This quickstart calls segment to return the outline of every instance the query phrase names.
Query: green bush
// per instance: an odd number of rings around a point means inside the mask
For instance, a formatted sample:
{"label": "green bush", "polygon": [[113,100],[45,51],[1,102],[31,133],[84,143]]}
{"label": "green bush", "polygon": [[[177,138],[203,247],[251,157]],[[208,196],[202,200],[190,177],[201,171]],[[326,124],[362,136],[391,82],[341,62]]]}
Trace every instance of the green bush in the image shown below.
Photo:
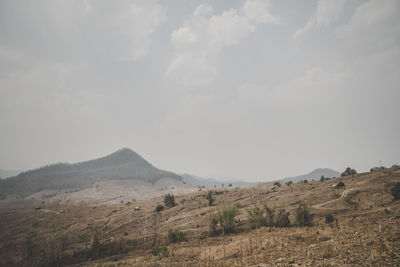
{"label": "green bush", "polygon": [[162,246],[156,245],[151,248],[151,254],[154,256],[158,256],[160,258],[164,257],[168,257],[168,248],[166,246],[160,245]]}
{"label": "green bush", "polygon": [[395,186],[391,188],[391,190],[390,191],[395,200],[399,200],[400,198],[400,182],[397,182]]}
{"label": "green bush", "polygon": [[274,225],[278,227],[286,227],[290,226],[289,213],[283,209],[281,210],[280,210],[276,216],[275,220]]}
{"label": "green bush", "polygon": [[216,236],[222,233],[222,229],[219,229],[218,226],[218,217],[216,215],[212,215],[210,221],[210,236]]}
{"label": "green bush", "polygon": [[274,182],[274,186],[276,186],[280,187],[282,185],[278,182]]}
{"label": "green bush", "polygon": [[356,170],[349,167],[348,166],[344,172],[343,171],[341,175],[342,177],[344,176],[353,175],[357,174],[357,171]]}
{"label": "green bush", "polygon": [[185,234],[186,236],[185,232],[177,230],[174,230],[170,228],[167,233],[166,235],[166,239],[168,243],[175,243],[185,241],[186,239]]}
{"label": "green bush", "polygon": [[264,209],[260,209],[257,205],[252,209],[248,209],[247,211],[248,215],[248,219],[253,229],[254,228],[258,228],[266,225],[267,223],[266,217],[264,217],[264,213],[265,211]]}
{"label": "green bush", "polygon": [[334,222],[334,216],[331,214],[327,214],[325,217],[325,222],[328,224],[330,224]]}
{"label": "green bush", "polygon": [[164,202],[167,207],[172,207],[176,206],[175,199],[174,195],[172,194],[166,194],[164,197]]}
{"label": "green bush", "polygon": [[270,227],[274,226],[274,221],[275,217],[274,215],[274,211],[270,209],[266,204],[264,207],[264,209],[266,213],[266,226]]}
{"label": "green bush", "polygon": [[296,225],[303,226],[312,226],[313,224],[312,220],[312,216],[310,212],[308,207],[305,205],[300,205],[296,208],[295,213],[296,221]]}
{"label": "green bush", "polygon": [[163,210],[164,210],[165,207],[163,205],[159,204],[157,205],[155,210],[157,211],[155,212],[159,212]]}
{"label": "green bush", "polygon": [[237,207],[230,204],[226,206],[220,207],[217,210],[217,214],[218,222],[219,222],[222,229],[225,234],[229,233],[234,232],[235,224],[234,219],[236,215],[238,210]]}
{"label": "green bush", "polygon": [[285,184],[288,186],[289,186],[294,183],[291,181],[289,181]]}

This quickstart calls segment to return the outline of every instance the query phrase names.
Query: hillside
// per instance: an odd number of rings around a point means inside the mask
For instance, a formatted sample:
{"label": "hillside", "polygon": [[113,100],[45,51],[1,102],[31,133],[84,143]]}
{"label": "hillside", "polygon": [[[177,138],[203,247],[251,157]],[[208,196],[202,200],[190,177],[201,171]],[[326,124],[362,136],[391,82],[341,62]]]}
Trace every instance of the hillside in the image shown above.
{"label": "hillside", "polygon": [[323,175],[325,178],[340,177],[340,176],[341,173],[337,171],[327,168],[319,168],[317,169],[316,169],[307,174],[297,176],[293,177],[288,177],[283,179],[284,182],[292,181],[293,182],[297,182],[305,180],[311,181],[309,180],[319,180]]}
{"label": "hillside", "polygon": [[[338,178],[328,181],[313,181],[275,188],[272,183],[263,183],[239,189],[219,190],[214,196],[214,206],[208,206],[205,190],[176,196],[177,205],[155,213],[156,204],[164,202],[161,197],[129,203],[120,204],[67,206],[63,205],[39,209],[11,210],[0,210],[0,237],[0,266],[7,266],[107,266],[400,266],[400,200],[394,200],[390,192],[396,182],[400,182],[400,168],[393,168]],[[275,214],[282,209],[289,213],[290,227],[262,226],[252,229],[247,210],[256,207],[267,205]],[[217,213],[217,208],[232,202],[239,209],[234,219],[234,233],[211,236],[210,231],[211,216]],[[301,203],[307,205],[312,216],[312,225],[304,227],[296,223],[296,210]],[[184,232],[185,241],[178,243],[167,243],[165,236],[169,228]],[[165,246],[167,254],[153,257],[150,250],[156,245]],[[333,189],[331,185],[340,181],[346,185],[344,189]],[[330,213],[334,220],[327,224],[325,217]]]}
{"label": "hillside", "polygon": [[[47,196],[62,191],[72,193],[95,187],[98,189],[104,187],[112,188],[116,184],[120,184],[122,188],[127,186],[132,189],[137,185],[145,185],[149,190],[140,190],[144,193],[150,193],[152,186],[156,186],[157,191],[160,187],[156,185],[161,183],[163,187],[166,187],[179,184],[183,185],[181,177],[174,173],[158,169],[153,166],[134,151],[124,148],[104,157],[98,159],[72,164],[66,163],[62,163],[50,165],[34,170],[24,172],[14,177],[0,181],[0,199],[11,198],[22,199],[33,194],[40,192],[44,192]],[[169,179],[170,183],[162,182]],[[126,181],[134,182],[128,185]],[[119,189],[113,193],[118,194]],[[105,198],[113,196],[112,195],[105,196]],[[78,194],[74,195],[79,198]]]}

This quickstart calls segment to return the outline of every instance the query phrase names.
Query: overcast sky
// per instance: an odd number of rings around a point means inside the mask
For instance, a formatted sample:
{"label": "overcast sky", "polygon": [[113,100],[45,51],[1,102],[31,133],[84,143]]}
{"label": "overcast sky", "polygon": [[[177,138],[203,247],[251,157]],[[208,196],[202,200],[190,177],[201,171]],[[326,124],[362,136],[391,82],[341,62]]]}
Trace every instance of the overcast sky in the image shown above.
{"label": "overcast sky", "polygon": [[268,180],[303,174],[320,167],[328,167],[342,171],[348,166],[364,171],[383,162],[387,167],[400,162],[400,0],[324,0],[314,1],[274,0],[227,0],[223,1],[177,0],[162,1],[150,0],[117,1],[49,0],[38,1],[0,0],[0,169],[29,169],[55,162],[77,162],[103,156],[123,147],[131,148],[157,167],[180,173],[188,173],[200,176],[249,180]]}

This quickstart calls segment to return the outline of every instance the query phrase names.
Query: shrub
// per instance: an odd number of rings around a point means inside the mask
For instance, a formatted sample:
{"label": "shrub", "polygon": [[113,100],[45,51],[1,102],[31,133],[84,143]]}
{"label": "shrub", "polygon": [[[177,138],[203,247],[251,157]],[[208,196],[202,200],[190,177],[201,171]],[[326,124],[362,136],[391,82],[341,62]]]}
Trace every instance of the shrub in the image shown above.
{"label": "shrub", "polygon": [[212,215],[211,219],[210,220],[210,236],[216,236],[222,233],[222,230],[220,229],[218,229],[218,217],[216,215]]}
{"label": "shrub", "polygon": [[247,210],[248,214],[248,219],[253,228],[256,228],[267,225],[266,224],[266,217],[264,217],[264,210],[259,208],[257,205],[252,209],[253,210],[249,209]]}
{"label": "shrub", "polygon": [[166,194],[164,197],[164,202],[167,207],[172,207],[176,206],[175,199],[174,195],[172,194]]}
{"label": "shrub", "polygon": [[275,216],[274,215],[274,211],[270,209],[266,204],[264,207],[266,214],[266,226],[272,227],[273,225],[274,227],[274,220]]}
{"label": "shrub", "polygon": [[209,207],[210,205],[211,207],[214,202],[214,200],[212,196],[214,192],[215,191],[209,190],[207,194],[206,199],[207,199],[209,203],[208,202]]}
{"label": "shrub", "polygon": [[289,186],[294,183],[291,181],[289,181],[285,184],[288,186]]}
{"label": "shrub", "polygon": [[325,179],[326,178],[322,175],[320,179],[320,182],[323,182]]}
{"label": "shrub", "polygon": [[296,221],[296,225],[303,226],[312,226],[313,224],[312,220],[312,216],[310,213],[309,208],[305,205],[300,205],[296,208],[295,213]]}
{"label": "shrub", "polygon": [[399,200],[400,198],[400,182],[397,182],[395,186],[391,188],[391,190],[390,191],[395,200]]}
{"label": "shrub", "polygon": [[275,226],[280,227],[286,227],[290,226],[289,213],[283,209],[281,210],[280,210],[276,217],[274,224]]}
{"label": "shrub", "polygon": [[328,224],[330,224],[334,222],[334,216],[331,214],[327,214],[325,217],[325,222]]}
{"label": "shrub", "polygon": [[168,243],[174,243],[181,242],[186,240],[186,236],[185,238],[186,233],[182,231],[174,230],[170,228],[167,233],[166,235],[166,239]]}
{"label": "shrub", "polygon": [[159,204],[157,205],[155,210],[157,211],[155,212],[159,212],[163,210],[164,210],[165,207],[163,205]]}
{"label": "shrub", "polygon": [[302,182],[307,183],[308,183],[308,180],[306,179]]}
{"label": "shrub", "polygon": [[151,254],[154,256],[158,256],[160,258],[164,257],[168,257],[168,248],[166,246],[160,245],[162,246],[156,245],[151,248]]}
{"label": "shrub", "polygon": [[234,219],[236,215],[238,210],[236,206],[230,205],[226,205],[228,206],[219,207],[217,210],[217,215],[218,221],[225,234],[233,232],[235,227],[234,223]]}
{"label": "shrub", "polygon": [[353,175],[357,174],[357,171],[356,170],[349,167],[347,167],[345,171],[341,174],[342,178],[344,176]]}
{"label": "shrub", "polygon": [[341,181],[336,185],[336,188],[345,188],[345,184]]}
{"label": "shrub", "polygon": [[274,182],[274,186],[276,186],[280,187],[282,185],[278,182]]}

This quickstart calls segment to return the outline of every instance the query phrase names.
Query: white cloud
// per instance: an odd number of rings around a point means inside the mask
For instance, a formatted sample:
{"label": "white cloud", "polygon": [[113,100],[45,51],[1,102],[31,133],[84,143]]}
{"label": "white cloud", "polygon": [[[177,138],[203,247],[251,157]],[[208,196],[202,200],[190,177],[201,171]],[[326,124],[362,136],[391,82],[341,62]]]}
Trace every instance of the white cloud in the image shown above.
{"label": "white cloud", "polygon": [[306,25],[295,32],[293,36],[296,40],[298,38],[312,29],[329,25],[338,19],[346,1],[347,0],[320,0],[317,4],[316,10],[312,15]]}
{"label": "white cloud", "polygon": [[214,80],[218,72],[215,63],[219,52],[225,47],[237,44],[249,34],[256,30],[257,25],[269,23],[274,24],[281,22],[279,17],[271,15],[269,10],[270,4],[268,0],[247,0],[240,9],[230,9],[226,10],[219,15],[213,14],[213,10],[211,6],[203,4],[196,8],[193,14],[185,22],[183,26],[176,30],[171,35],[171,39],[176,51],[176,57],[171,61],[166,73],[168,77],[173,79],[182,84],[191,86],[208,84]]}
{"label": "white cloud", "polygon": [[344,40],[348,43],[353,44],[357,49],[369,47],[379,48],[382,49],[381,45],[389,45],[394,43],[400,29],[400,24],[398,18],[396,18],[400,12],[400,2],[396,0],[388,0],[384,1],[372,0],[362,4],[355,10],[348,23],[338,28],[336,32],[337,37]]}

